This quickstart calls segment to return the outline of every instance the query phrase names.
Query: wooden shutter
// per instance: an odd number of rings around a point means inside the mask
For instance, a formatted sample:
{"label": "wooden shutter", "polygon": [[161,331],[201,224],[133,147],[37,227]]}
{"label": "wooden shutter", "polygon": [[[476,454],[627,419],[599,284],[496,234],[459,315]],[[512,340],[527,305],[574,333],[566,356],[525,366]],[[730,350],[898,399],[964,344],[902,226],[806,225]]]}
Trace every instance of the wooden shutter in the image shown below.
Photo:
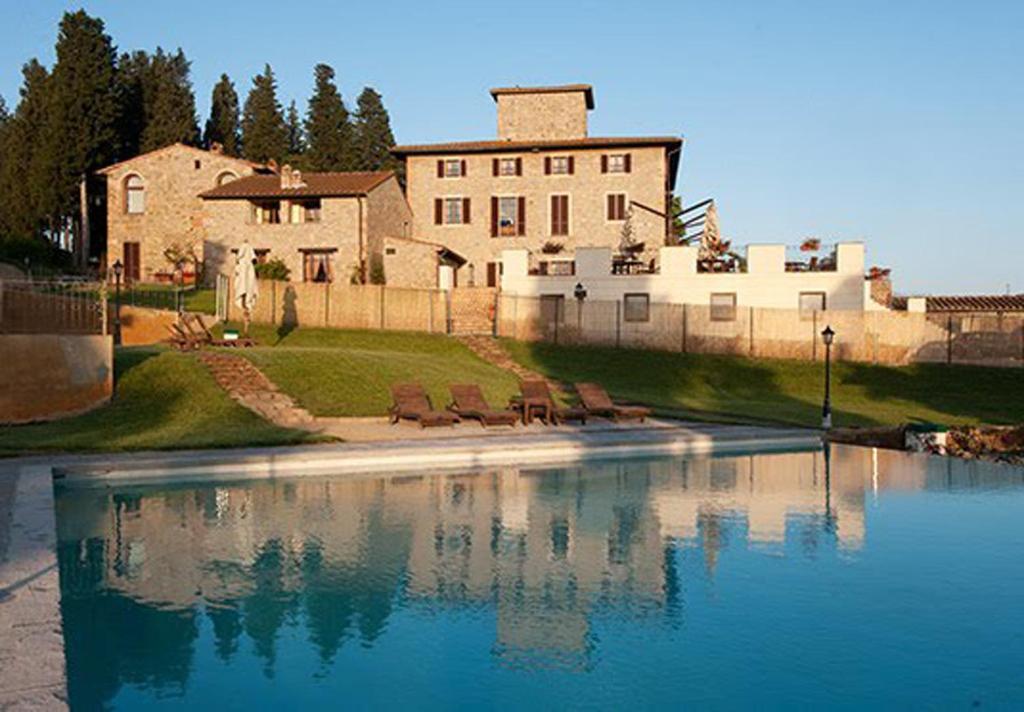
{"label": "wooden shutter", "polygon": [[434,225],[441,225],[443,222],[443,200],[440,198],[436,198],[434,204]]}
{"label": "wooden shutter", "polygon": [[608,173],[608,158],[607,154],[602,154],[601,159],[601,173]]}
{"label": "wooden shutter", "polygon": [[568,235],[569,229],[569,216],[568,212],[569,200],[568,196],[564,195],[556,195],[551,197],[551,234],[561,236]]}
{"label": "wooden shutter", "polygon": [[467,163],[464,159],[460,161],[460,173],[463,177],[467,175]]}
{"label": "wooden shutter", "polygon": [[492,158],[492,176],[496,177],[499,176],[500,169],[499,158]]}
{"label": "wooden shutter", "polygon": [[615,198],[615,194],[609,194],[607,197],[607,201],[606,220],[614,220]]}
{"label": "wooden shutter", "polygon": [[568,172],[570,175],[574,174],[574,157],[569,155],[568,160]]}
{"label": "wooden shutter", "polygon": [[631,173],[631,154],[627,152],[624,156],[624,173]]}
{"label": "wooden shutter", "polygon": [[437,178],[444,178],[444,161],[439,159],[437,162]]}
{"label": "wooden shutter", "polygon": [[545,175],[550,175],[552,170],[552,162],[551,157],[544,157],[544,171]]}
{"label": "wooden shutter", "polygon": [[498,198],[495,196],[491,196],[491,237],[498,237],[498,224],[499,220],[498,209]]}
{"label": "wooden shutter", "polygon": [[522,176],[522,159],[518,157],[515,160],[515,172],[516,176]]}
{"label": "wooden shutter", "polygon": [[470,208],[471,210],[470,198],[466,197],[468,198],[463,198],[463,211],[462,220],[463,224],[470,224]]}
{"label": "wooden shutter", "polygon": [[559,215],[559,196],[551,196],[550,201],[550,210],[551,220],[550,229],[552,235],[558,235]]}
{"label": "wooden shutter", "polygon": [[486,287],[497,287],[497,263],[493,262],[487,262],[486,280],[487,278]]}
{"label": "wooden shutter", "polygon": [[[518,215],[518,235],[522,236],[525,235],[526,221],[526,202],[525,197],[520,196],[518,199],[518,207],[517,211]],[[518,162],[521,159],[517,159]]]}

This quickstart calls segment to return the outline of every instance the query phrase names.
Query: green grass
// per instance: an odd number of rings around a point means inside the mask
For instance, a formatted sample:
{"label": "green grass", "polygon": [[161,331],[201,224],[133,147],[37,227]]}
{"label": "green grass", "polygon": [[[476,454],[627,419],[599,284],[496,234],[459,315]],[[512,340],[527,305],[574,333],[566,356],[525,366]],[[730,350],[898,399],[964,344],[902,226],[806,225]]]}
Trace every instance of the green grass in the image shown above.
{"label": "green grass", "polygon": [[312,440],[306,432],[279,428],[235,403],[218,387],[204,367],[193,356],[150,347],[119,348],[116,355],[117,397],[111,404],[77,417],[46,423],[0,427],[0,453],[9,454],[37,451],[103,451],[221,447],[290,444]]}
{"label": "green grass", "polygon": [[[564,382],[593,381],[603,384],[613,396],[645,403],[663,410],[712,419],[751,420],[811,426],[820,425],[824,370],[821,363],[781,360],[754,360],[736,357],[684,354],[622,349],[559,346],[505,340],[504,345],[520,364]],[[1003,424],[1024,422],[1024,370],[924,364],[895,368],[852,363],[833,364],[833,425],[885,425],[919,421],[947,424]]]}
{"label": "green grass", "polygon": [[482,360],[457,341],[445,336],[400,332],[344,330],[301,328],[290,331],[254,325],[250,332],[261,346],[237,352],[248,358],[282,389],[316,416],[377,416],[385,414],[392,401],[388,387],[397,382],[412,381],[422,383],[436,408],[443,408],[450,402],[449,383],[478,383],[494,406],[504,405],[517,390],[517,381],[513,375]]}
{"label": "green grass", "polygon": [[[157,284],[135,284],[130,289],[125,289],[122,294],[122,304],[161,309],[172,310],[176,308],[175,294],[176,289],[173,285]],[[216,290],[204,288],[194,289],[188,288],[183,291],[184,307],[186,311],[208,314],[216,314]],[[112,288],[107,295],[111,306],[115,300],[115,295]]]}

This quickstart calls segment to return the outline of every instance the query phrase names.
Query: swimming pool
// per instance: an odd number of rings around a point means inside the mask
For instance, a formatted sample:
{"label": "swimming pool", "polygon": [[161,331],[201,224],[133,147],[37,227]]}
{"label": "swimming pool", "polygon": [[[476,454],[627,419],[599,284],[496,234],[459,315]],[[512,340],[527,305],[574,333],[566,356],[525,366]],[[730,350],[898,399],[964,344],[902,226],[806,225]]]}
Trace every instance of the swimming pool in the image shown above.
{"label": "swimming pool", "polygon": [[221,485],[57,491],[58,552],[69,694],[72,707],[264,709],[647,707],[847,706],[1019,708],[1024,702],[1024,476],[1020,469],[835,445],[825,451],[597,462],[571,467],[414,476],[302,479]]}

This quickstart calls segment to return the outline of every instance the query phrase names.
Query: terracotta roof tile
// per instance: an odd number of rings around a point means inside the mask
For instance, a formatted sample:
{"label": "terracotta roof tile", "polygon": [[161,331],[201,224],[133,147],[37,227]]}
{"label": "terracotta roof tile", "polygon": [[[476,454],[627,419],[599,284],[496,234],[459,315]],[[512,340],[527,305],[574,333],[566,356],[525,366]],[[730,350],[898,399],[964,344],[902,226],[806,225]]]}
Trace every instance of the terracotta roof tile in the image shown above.
{"label": "terracotta roof tile", "polygon": [[306,185],[298,188],[282,188],[279,174],[265,174],[246,176],[229,182],[201,194],[202,199],[238,199],[304,197],[349,197],[365,195],[379,185],[395,174],[390,171],[380,172],[306,172],[301,174],[302,180]]}
{"label": "terracotta roof tile", "polygon": [[552,150],[576,148],[622,148],[642,146],[659,146],[674,147],[682,144],[683,138],[672,136],[656,136],[652,137],[591,137],[572,139],[542,140],[494,140],[394,146],[392,153],[399,156],[410,154],[477,153],[494,152],[511,152],[531,150]]}
{"label": "terracotta roof tile", "polygon": [[[964,295],[926,296],[926,312],[930,313],[947,312],[1013,312],[1024,311],[1024,294],[1014,295]],[[892,304],[894,309],[901,310],[907,310],[908,297],[894,297]]]}

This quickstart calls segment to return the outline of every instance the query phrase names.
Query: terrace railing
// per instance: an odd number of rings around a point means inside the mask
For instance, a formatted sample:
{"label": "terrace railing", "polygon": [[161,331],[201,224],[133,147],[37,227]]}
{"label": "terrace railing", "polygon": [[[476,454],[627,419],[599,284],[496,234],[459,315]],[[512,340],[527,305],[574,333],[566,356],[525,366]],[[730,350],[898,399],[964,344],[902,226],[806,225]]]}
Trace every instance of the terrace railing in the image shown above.
{"label": "terrace railing", "polygon": [[20,334],[105,334],[107,329],[106,288],[102,283],[73,280],[27,281],[13,280],[2,280],[0,284],[0,333]]}

